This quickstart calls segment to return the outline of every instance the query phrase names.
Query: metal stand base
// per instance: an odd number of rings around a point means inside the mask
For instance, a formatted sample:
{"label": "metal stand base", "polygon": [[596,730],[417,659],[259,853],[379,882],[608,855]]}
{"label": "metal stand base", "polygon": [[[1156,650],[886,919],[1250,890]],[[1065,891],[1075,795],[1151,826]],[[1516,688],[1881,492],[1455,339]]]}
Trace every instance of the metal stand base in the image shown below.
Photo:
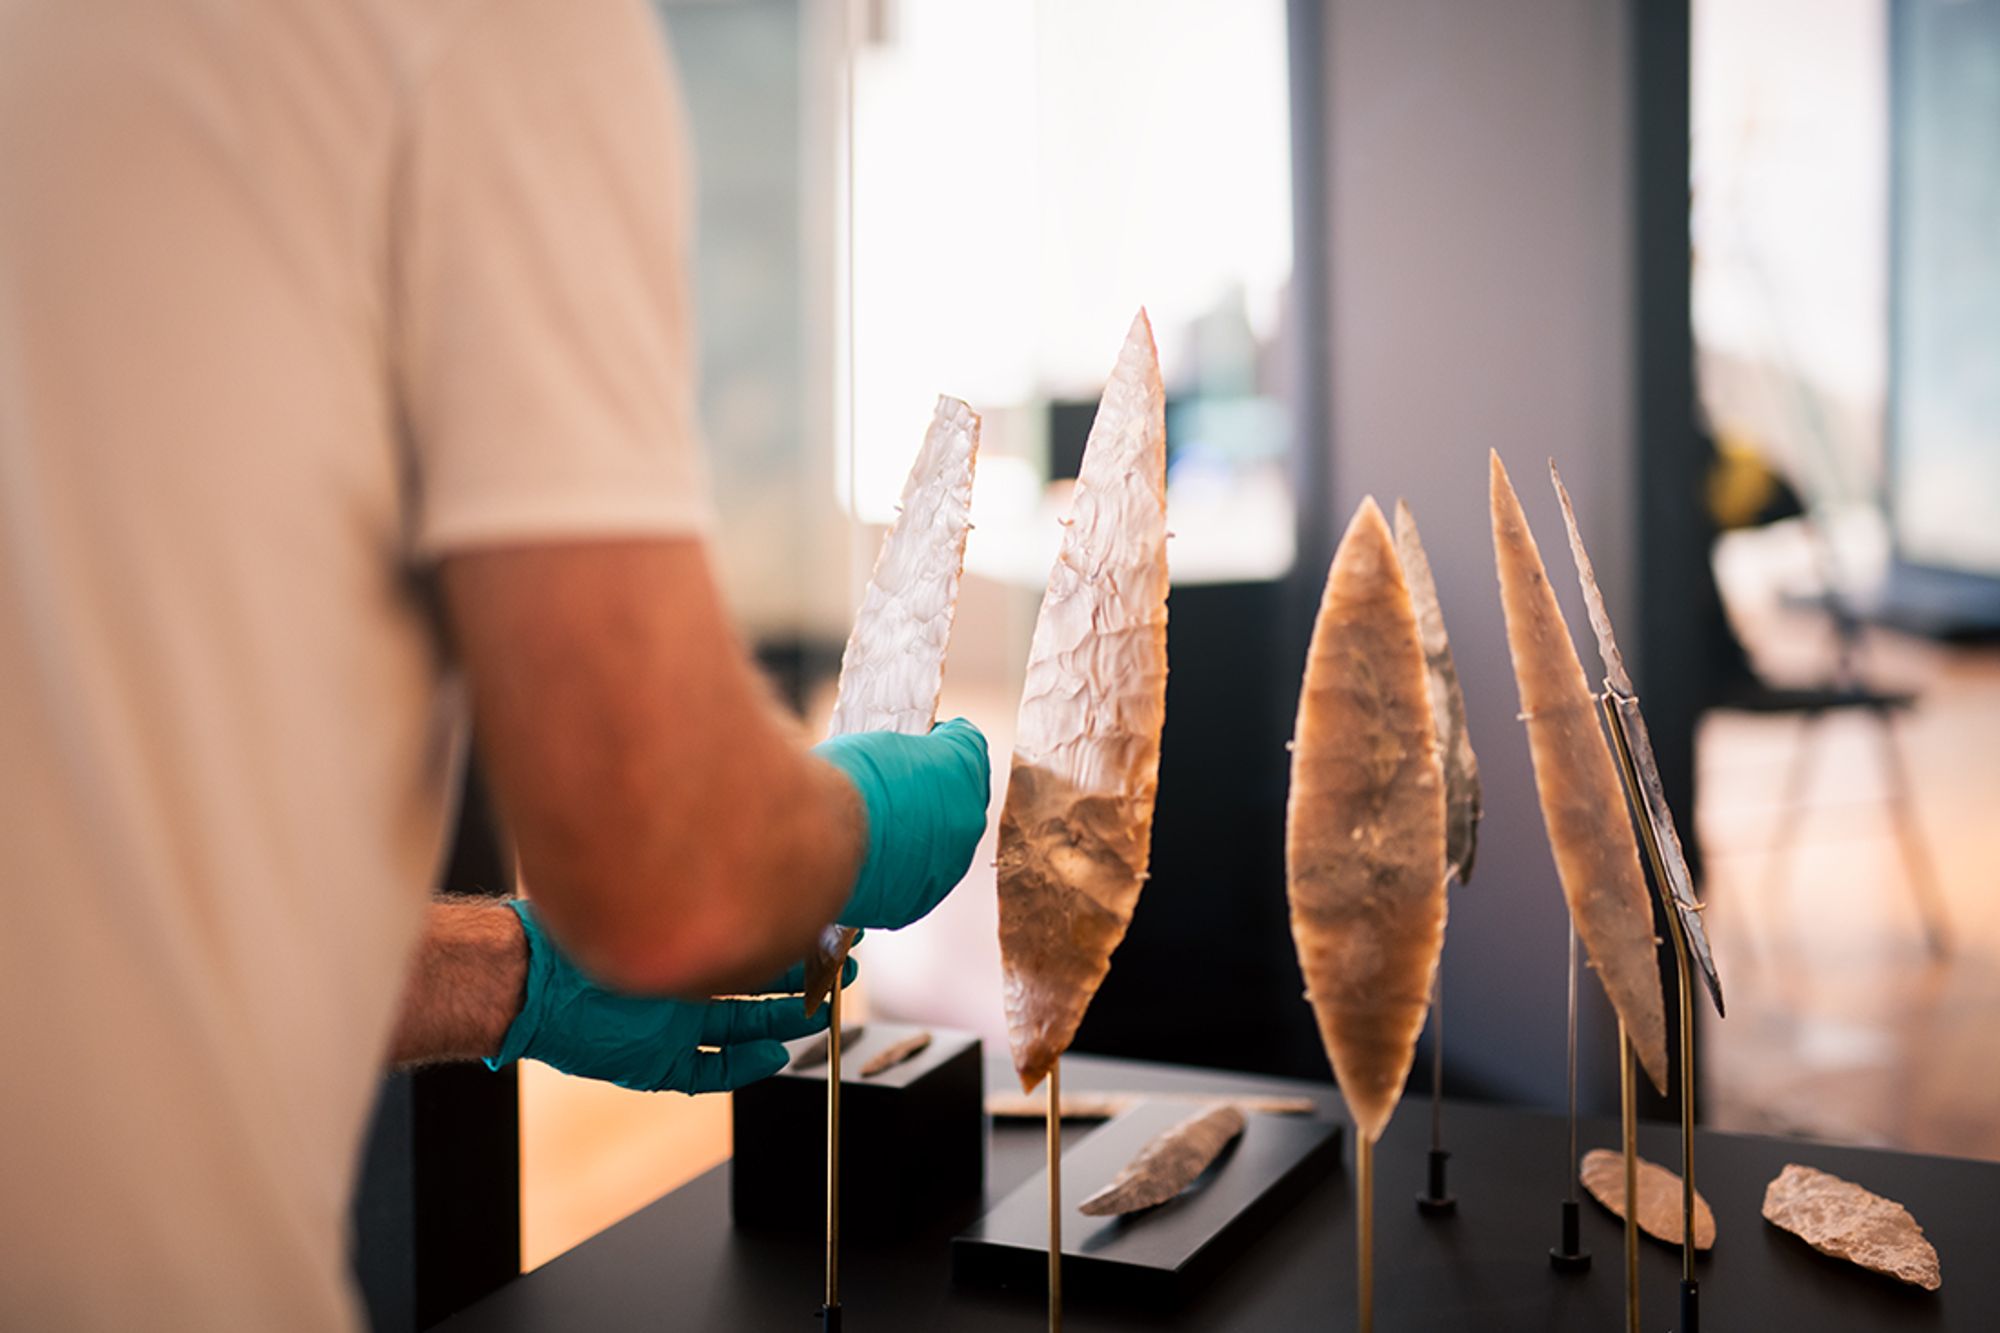
{"label": "metal stand base", "polygon": [[1560,1273],[1581,1273],[1589,1270],[1592,1260],[1591,1253],[1582,1249],[1580,1239],[1580,1203],[1575,1200],[1565,1200],[1562,1204],[1562,1241],[1560,1247],[1552,1247],[1549,1252],[1550,1265]]}
{"label": "metal stand base", "polygon": [[1417,1196],[1416,1205],[1420,1213],[1428,1217],[1435,1217],[1449,1215],[1456,1211],[1456,1199],[1448,1191],[1446,1180],[1446,1164],[1450,1155],[1449,1150],[1431,1149],[1429,1155],[1427,1193]]}

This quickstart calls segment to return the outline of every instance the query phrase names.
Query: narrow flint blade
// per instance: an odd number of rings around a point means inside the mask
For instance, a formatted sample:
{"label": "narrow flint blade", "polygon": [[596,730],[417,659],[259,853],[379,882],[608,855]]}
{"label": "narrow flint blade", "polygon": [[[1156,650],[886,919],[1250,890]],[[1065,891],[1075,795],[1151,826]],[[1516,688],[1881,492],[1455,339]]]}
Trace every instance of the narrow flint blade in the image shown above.
{"label": "narrow flint blade", "polygon": [[1168,1202],[1186,1190],[1246,1128],[1245,1115],[1236,1106],[1227,1104],[1194,1114],[1148,1142],[1109,1184],[1080,1203],[1078,1211],[1091,1216],[1113,1216],[1133,1213]]}
{"label": "narrow flint blade", "polygon": [[1619,771],[1606,739],[1595,693],[1586,677],[1527,518],[1497,453],[1489,453],[1489,490],[1495,554],[1507,635],[1543,820],[1571,919],[1604,991],[1624,1021],[1647,1077],[1664,1095],[1668,1084],[1663,992],[1654,927],[1654,911]]}
{"label": "narrow flint blade", "polygon": [[1426,663],[1435,726],[1445,774],[1447,811],[1446,852],[1449,870],[1461,885],[1469,882],[1475,858],[1482,802],[1477,760],[1470,741],[1465,705],[1448,638],[1432,570],[1411,509],[1399,498],[1394,519],[1394,542],[1415,610]]}
{"label": "narrow flint blade", "polygon": [[1295,949],[1324,1046],[1361,1142],[1378,1141],[1400,1099],[1430,1005],[1447,919],[1445,785],[1416,613],[1387,523],[1372,497],[1364,499],[1336,552],[1312,633],[1297,713],[1287,811],[1287,891]]}
{"label": "narrow flint blade", "polygon": [[[884,539],[844,652],[830,735],[869,731],[924,734],[935,720],[970,520],[970,503],[982,420],[965,402],[941,395],[903,490],[896,517]],[[858,932],[831,924],[823,929],[806,966],[806,1009],[812,1014],[830,993]]]}
{"label": "narrow flint blade", "polygon": [[1719,1017],[1725,1014],[1723,992],[1688,866],[1635,689],[1615,639],[1608,611],[1580,532],[1573,506],[1553,459],[1549,471],[1563,511],[1569,543],[1590,620],[1606,672],[1606,685],[1624,730],[1641,789],[1639,795],[1651,823],[1658,834],[1671,903],[1681,923]]}

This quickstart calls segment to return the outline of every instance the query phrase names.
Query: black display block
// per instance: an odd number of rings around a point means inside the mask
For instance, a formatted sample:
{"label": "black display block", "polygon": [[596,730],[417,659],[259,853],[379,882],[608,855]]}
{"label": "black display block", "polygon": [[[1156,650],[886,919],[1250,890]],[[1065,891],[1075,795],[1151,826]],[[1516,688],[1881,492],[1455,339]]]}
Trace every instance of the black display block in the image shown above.
{"label": "black display block", "polygon": [[[2000,1164],[1696,1130],[1702,1187],[1721,1228],[1717,1248],[1698,1265],[1706,1328],[1804,1333],[1989,1333],[2000,1328],[2000,1265],[1991,1261]],[[1568,1161],[1567,1126],[1562,1116],[1447,1100],[1455,1213],[1427,1219],[1409,1203],[1425,1177],[1429,1119],[1406,1104],[1376,1149],[1375,1326],[1379,1333],[1599,1333],[1625,1325],[1620,1221],[1592,1202],[1581,1216],[1581,1246],[1598,1256],[1589,1273],[1560,1274],[1547,1261]],[[817,1231],[772,1232],[717,1225],[729,1209],[730,1166],[721,1165],[511,1283],[441,1326],[436,1333],[629,1333],[633,1330],[816,1330],[824,1239]],[[1318,1181],[1184,1302],[1162,1312],[1069,1299],[1063,1324],[1068,1333],[1250,1333],[1354,1327],[1356,1242],[1353,1176],[1345,1171]],[[856,1331],[947,1330],[951,1333],[1022,1333],[1043,1328],[1041,1269],[1010,1292],[952,1283],[946,1254],[979,1206],[976,1199],[891,1241],[850,1241],[840,1251],[847,1324]],[[1765,1185],[1790,1161],[1816,1166],[1902,1202],[1940,1253],[1944,1289],[1929,1293],[1824,1255],[1760,1218]],[[1065,1054],[1062,1081],[1069,1092],[1150,1089],[1185,1096],[1260,1094],[1313,1097],[1330,1117],[1342,1114],[1331,1082],[1303,1082]],[[1043,1125],[1033,1121],[993,1121],[988,1132],[988,1187],[997,1201],[1028,1181],[1044,1162]],[[1640,1248],[1642,1323],[1649,1333],[1678,1328],[1679,1249],[1646,1240]],[[1639,1151],[1654,1162],[1677,1163],[1681,1140],[1676,1123],[1641,1123]],[[1617,1143],[1616,1120],[1584,1119],[1584,1145]],[[999,1088],[1014,1076],[1003,1052],[987,1063],[987,1085]],[[800,1187],[800,1209],[817,1212],[817,1186]],[[1073,1151],[1087,1135],[1078,1120],[1064,1128]]]}
{"label": "black display block", "polygon": [[[1195,1112],[1186,1102],[1142,1102],[1066,1150],[1062,1161],[1064,1296],[1158,1308],[1182,1302],[1340,1162],[1341,1127],[1335,1122],[1314,1117],[1247,1114],[1245,1132],[1185,1193],[1161,1206],[1121,1217],[1089,1217],[1077,1211],[1081,1201],[1108,1183],[1149,1140]],[[1047,1194],[1044,1168],[953,1241],[953,1278],[962,1283],[1045,1291],[1047,1270]]]}
{"label": "black display block", "polygon": [[[985,1133],[981,1044],[972,1034],[932,1028],[933,1042],[919,1055],[872,1078],[860,1073],[870,1056],[925,1028],[870,1021],[862,1038],[842,1046],[842,1232],[847,1237],[892,1237],[937,1224],[940,1213],[963,1219],[976,1207],[984,1185]],[[806,1233],[824,1232],[826,1064],[802,1070],[789,1069],[733,1093],[734,1158],[731,1173],[731,1210],[738,1227]]]}

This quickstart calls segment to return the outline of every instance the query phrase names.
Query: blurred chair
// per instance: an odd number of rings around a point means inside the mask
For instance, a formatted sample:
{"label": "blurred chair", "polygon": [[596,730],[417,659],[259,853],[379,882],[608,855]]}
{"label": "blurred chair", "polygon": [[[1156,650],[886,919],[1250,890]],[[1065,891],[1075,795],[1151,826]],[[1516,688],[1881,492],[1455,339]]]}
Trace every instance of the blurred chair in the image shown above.
{"label": "blurred chair", "polygon": [[1930,954],[1940,960],[1950,951],[1950,927],[1934,863],[1915,811],[1908,766],[1899,731],[1899,717],[1917,703],[1914,692],[1881,688],[1868,682],[1860,661],[1865,625],[1841,592],[1823,536],[1794,491],[1750,451],[1724,443],[1717,446],[1709,487],[1709,508],[1718,530],[1747,528],[1795,517],[1805,524],[1820,560],[1821,589],[1809,602],[1827,618],[1834,648],[1832,663],[1823,678],[1803,686],[1778,686],[1761,677],[1725,619],[1714,708],[1763,715],[1797,713],[1801,719],[1763,880],[1772,887],[1786,883],[1812,777],[1822,723],[1831,712],[1860,711],[1873,721],[1889,811]]}

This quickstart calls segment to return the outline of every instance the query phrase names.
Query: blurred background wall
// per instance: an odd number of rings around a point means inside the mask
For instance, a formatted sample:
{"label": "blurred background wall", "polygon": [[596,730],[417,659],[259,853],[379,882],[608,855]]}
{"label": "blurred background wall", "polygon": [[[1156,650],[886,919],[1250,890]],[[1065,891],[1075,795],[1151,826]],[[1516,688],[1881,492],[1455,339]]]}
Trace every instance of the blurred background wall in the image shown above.
{"label": "blurred background wall", "polygon": [[[1572,493],[1608,600],[1641,672],[1673,670],[1672,646],[1640,643],[1637,377],[1637,173],[1654,167],[1634,160],[1636,33],[1625,6],[1567,0],[1496,6],[1346,0],[1326,6],[1325,61],[1330,430],[1327,515],[1344,516],[1364,492],[1408,499],[1422,527],[1436,573],[1482,769],[1486,811],[1473,883],[1452,890],[1444,989],[1453,1032],[1447,1056],[1460,1090],[1555,1106],[1563,1099],[1566,919],[1537,805],[1496,587],[1487,503],[1486,456],[1494,448],[1507,462],[1574,627],[1584,625],[1546,467],[1555,457]],[[1585,1101],[1615,1096],[1615,1022],[1598,986],[1585,983],[1581,1063]]]}

